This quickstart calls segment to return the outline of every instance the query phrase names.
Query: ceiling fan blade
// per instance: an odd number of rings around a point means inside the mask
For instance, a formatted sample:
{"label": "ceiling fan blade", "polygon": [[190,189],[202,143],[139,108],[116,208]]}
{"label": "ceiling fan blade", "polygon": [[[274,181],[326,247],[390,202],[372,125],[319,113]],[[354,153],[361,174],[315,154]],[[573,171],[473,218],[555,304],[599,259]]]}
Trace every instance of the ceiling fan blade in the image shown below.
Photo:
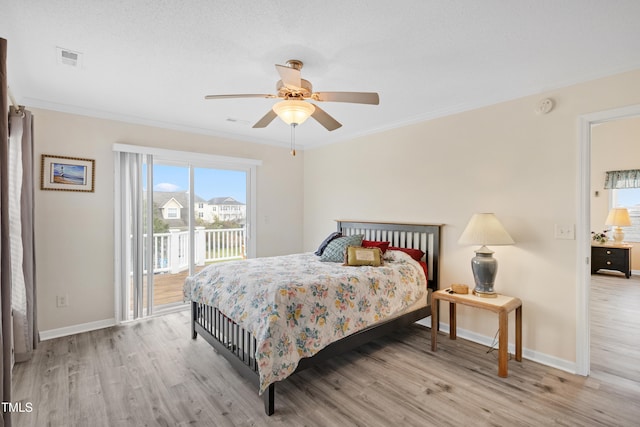
{"label": "ceiling fan blade", "polygon": [[283,83],[287,88],[292,89],[301,89],[301,77],[300,70],[288,66],[280,65],[276,64],[275,67],[278,72]]}
{"label": "ceiling fan blade", "polygon": [[312,98],[317,101],[326,102],[340,102],[355,103],[377,105],[379,104],[379,95],[374,92],[318,92],[313,94]]}
{"label": "ceiling fan blade", "polygon": [[276,98],[276,96],[275,95],[267,94],[231,94],[227,95],[209,95],[205,96],[205,99],[227,99],[248,98]]}
{"label": "ceiling fan blade", "polygon": [[329,131],[332,131],[341,127],[343,125],[340,123],[322,109],[314,104],[315,110],[311,116]]}
{"label": "ceiling fan blade", "polygon": [[253,125],[253,128],[263,128],[270,124],[277,116],[277,115],[271,108],[260,120]]}

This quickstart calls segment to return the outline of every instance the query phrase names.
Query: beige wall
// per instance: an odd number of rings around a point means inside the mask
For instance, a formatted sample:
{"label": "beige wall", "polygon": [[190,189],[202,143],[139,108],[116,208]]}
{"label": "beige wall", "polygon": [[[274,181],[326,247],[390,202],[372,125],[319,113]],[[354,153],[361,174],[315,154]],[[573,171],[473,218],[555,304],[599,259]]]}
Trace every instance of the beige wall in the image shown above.
{"label": "beige wall", "polygon": [[[302,172],[304,157],[303,152],[293,159],[288,153],[288,149],[125,123],[37,109],[32,109],[35,117],[35,151],[38,163],[41,154],[49,154],[96,159],[96,182],[95,193],[80,193],[36,190],[36,234],[38,297],[38,325],[41,332],[114,318],[114,174],[112,146],[114,142],[263,160],[257,171],[257,256],[277,255],[300,252],[302,248]],[[56,295],[69,295],[69,307],[56,308]],[[37,171],[36,178],[39,182],[41,172]]]}
{"label": "beige wall", "polygon": [[[593,126],[591,133],[591,154],[591,230],[597,232],[604,230],[609,227],[604,225],[609,209],[610,190],[604,190],[605,171],[635,169],[640,169],[640,117],[607,122]],[[640,243],[633,243],[632,256],[632,270],[640,270]],[[597,190],[598,196],[594,195]]]}
{"label": "beige wall", "polygon": [[[573,225],[577,222],[578,172],[578,116],[585,114],[640,103],[640,70],[495,105],[307,151],[304,168],[304,248],[311,251],[336,226],[332,220],[338,218],[446,224],[443,231],[441,288],[453,283],[474,283],[469,264],[475,248],[458,245],[457,241],[471,215],[476,212],[495,212],[517,243],[513,246],[493,247],[500,266],[495,286],[499,292],[522,298],[524,310],[524,347],[528,355],[569,368],[576,362],[576,331],[577,253],[576,240],[554,240],[554,225]],[[458,326],[480,336],[493,337],[497,328],[497,319],[490,313],[463,307],[459,309]],[[556,101],[556,108],[548,115],[535,115],[536,104],[547,96]]]}

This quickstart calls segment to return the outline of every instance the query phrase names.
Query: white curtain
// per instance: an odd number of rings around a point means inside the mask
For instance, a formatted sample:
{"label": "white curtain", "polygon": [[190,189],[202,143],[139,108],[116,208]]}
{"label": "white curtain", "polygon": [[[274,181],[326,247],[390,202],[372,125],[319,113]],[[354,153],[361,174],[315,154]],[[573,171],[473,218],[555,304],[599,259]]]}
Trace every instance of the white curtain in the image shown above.
{"label": "white curtain", "polygon": [[[126,152],[115,152],[116,202],[116,222],[115,271],[117,295],[116,317],[118,322],[142,317],[144,312],[143,302],[144,284],[144,264],[142,260],[144,253],[144,227],[143,214],[144,210],[142,194],[142,166],[145,155]],[[129,307],[128,301],[132,301]]]}
{"label": "white curtain", "polygon": [[32,115],[27,109],[12,107],[9,114],[9,162],[8,166],[9,178],[9,223],[12,282],[12,296],[14,355],[16,363],[29,360],[38,340],[36,327],[35,292],[35,272],[33,210],[33,160]]}
{"label": "white curtain", "polygon": [[9,162],[9,223],[12,282],[12,297],[13,319],[14,351],[26,348],[26,338],[23,327],[26,323],[26,294],[24,276],[22,265],[23,258],[21,210],[22,178],[23,174],[22,163],[22,148],[21,144],[22,134],[22,121],[14,114],[10,115]]}

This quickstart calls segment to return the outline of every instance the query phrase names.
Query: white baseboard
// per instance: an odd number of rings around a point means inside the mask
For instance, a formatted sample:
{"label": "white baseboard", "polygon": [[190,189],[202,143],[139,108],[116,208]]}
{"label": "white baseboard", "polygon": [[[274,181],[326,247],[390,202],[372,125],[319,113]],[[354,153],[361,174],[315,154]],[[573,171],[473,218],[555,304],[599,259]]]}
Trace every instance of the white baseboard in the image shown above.
{"label": "white baseboard", "polygon": [[[523,358],[548,366],[556,368],[576,375],[577,369],[576,363],[535,351],[523,348]],[[484,336],[461,328],[457,328],[456,333],[457,337],[490,347],[494,342],[493,337]],[[431,328],[431,317],[419,320],[417,324]],[[448,334],[450,330],[449,324],[444,323],[440,323],[440,331]],[[510,343],[508,349],[510,353],[515,354],[515,344]]]}
{"label": "white baseboard", "polygon": [[43,331],[39,331],[40,339],[42,341],[67,336],[101,329],[117,325],[114,318],[91,322],[60,328]]}

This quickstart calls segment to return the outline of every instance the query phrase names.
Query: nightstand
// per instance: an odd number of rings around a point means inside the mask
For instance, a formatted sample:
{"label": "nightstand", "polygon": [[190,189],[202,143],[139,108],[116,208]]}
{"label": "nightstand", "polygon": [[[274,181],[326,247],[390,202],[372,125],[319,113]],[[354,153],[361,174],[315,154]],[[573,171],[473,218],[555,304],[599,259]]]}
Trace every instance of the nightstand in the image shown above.
{"label": "nightstand", "polygon": [[487,310],[498,313],[499,317],[498,377],[508,377],[508,314],[515,309],[515,361],[522,361],[522,303],[520,299],[499,294],[494,298],[481,297],[471,294],[460,294],[450,293],[449,289],[432,292],[431,317],[431,345],[432,351],[437,351],[438,309],[439,300],[449,301],[450,339],[456,339],[456,304],[460,304]]}
{"label": "nightstand", "polygon": [[591,245],[591,273],[595,274],[598,270],[603,269],[618,271],[623,273],[627,279],[631,277],[631,251],[632,245],[620,244],[622,245]]}

